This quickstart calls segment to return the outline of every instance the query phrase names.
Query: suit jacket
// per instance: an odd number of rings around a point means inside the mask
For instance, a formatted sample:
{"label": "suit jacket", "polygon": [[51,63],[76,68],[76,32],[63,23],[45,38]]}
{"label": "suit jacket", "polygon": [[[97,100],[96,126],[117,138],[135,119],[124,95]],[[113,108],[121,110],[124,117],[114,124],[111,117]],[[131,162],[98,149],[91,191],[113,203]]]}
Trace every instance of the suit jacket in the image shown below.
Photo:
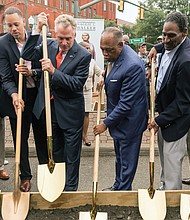
{"label": "suit jacket", "polygon": [[[156,123],[161,127],[162,134],[164,139],[169,142],[178,140],[182,137],[187,133],[190,126],[190,83],[189,85],[190,79],[190,68],[189,70],[190,62],[190,39],[186,38],[184,42],[180,46],[176,52],[167,70],[156,99],[159,116],[155,118]],[[156,46],[156,50],[157,48],[159,53],[160,52],[164,53],[163,44]]]}
{"label": "suit jacket", "polygon": [[[10,33],[7,33],[7,34],[1,37],[0,38],[0,91],[0,101],[1,105],[0,110],[0,114],[2,117],[7,116],[9,116],[16,119],[16,115],[12,103],[11,93],[17,93],[18,81],[18,73],[15,69],[15,64],[19,64],[20,53],[14,38]],[[26,95],[26,79],[24,76],[23,81],[23,99],[25,99]],[[40,64],[38,63],[32,63],[32,68],[38,68],[38,72],[40,69]]]}
{"label": "suit jacket", "polygon": [[148,113],[147,106],[146,88],[145,75],[145,69],[140,58],[138,56],[129,46],[124,46],[118,58],[114,63],[114,65],[105,80],[105,89],[107,97],[107,113],[108,115],[104,122],[109,129],[110,133],[113,138],[121,139],[132,138],[141,133],[147,128]]}
{"label": "suit jacket", "polygon": [[[84,106],[83,87],[88,76],[89,64],[91,59],[91,55],[86,49],[79,45],[74,40],[74,44],[68,52],[64,60],[58,69],[55,69],[54,75],[50,78],[50,82],[51,92],[54,97],[55,112],[58,124],[63,129],[82,126],[83,122],[84,114]],[[27,41],[22,55],[23,58],[31,60],[38,60],[42,58],[42,45],[37,45],[38,35],[30,36]],[[39,118],[45,106],[44,99],[44,88],[43,77],[42,77],[39,91],[33,111],[37,118]],[[48,54],[53,64],[56,68],[56,56],[59,50],[59,47],[56,39],[48,39]]]}

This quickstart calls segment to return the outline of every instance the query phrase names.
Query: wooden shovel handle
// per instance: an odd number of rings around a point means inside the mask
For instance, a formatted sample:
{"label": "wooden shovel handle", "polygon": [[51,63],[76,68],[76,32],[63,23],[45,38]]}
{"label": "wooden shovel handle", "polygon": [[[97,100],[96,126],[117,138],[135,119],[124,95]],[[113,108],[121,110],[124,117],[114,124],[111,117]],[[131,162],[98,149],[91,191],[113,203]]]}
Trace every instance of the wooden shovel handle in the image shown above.
{"label": "wooden shovel handle", "polygon": [[[154,121],[155,111],[155,63],[154,59],[152,59],[151,70],[151,78],[150,95],[150,122],[153,122]],[[153,127],[150,131],[150,162],[154,162],[154,130]]]}
{"label": "wooden shovel handle", "polygon": [[[95,141],[94,156],[94,162],[93,177],[93,182],[98,182],[98,173],[99,157],[99,150],[100,138],[100,134],[99,134],[95,136]],[[101,107],[101,102],[102,92],[102,88],[98,95],[98,102],[97,115],[97,119],[96,124],[99,125],[100,123]]]}
{"label": "wooden shovel handle", "polygon": [[[17,114],[17,119],[16,136],[16,144],[15,161],[15,169],[14,186],[14,191],[18,191],[19,172],[20,158],[21,140],[22,120],[22,110],[21,105],[18,109]],[[19,104],[22,98],[22,94],[23,80],[23,76],[19,71],[18,93]],[[24,63],[24,61],[21,57],[19,60],[19,65],[23,65]]]}
{"label": "wooden shovel handle", "polygon": [[[45,104],[46,120],[46,124],[47,136],[50,137],[52,136],[51,118],[51,111],[50,100],[50,96],[49,79],[49,75],[48,71],[44,71],[44,83],[45,99]],[[47,38],[46,33],[47,35],[47,30],[46,25],[43,25],[42,30],[43,46],[43,56],[46,60],[48,58],[47,45]]]}

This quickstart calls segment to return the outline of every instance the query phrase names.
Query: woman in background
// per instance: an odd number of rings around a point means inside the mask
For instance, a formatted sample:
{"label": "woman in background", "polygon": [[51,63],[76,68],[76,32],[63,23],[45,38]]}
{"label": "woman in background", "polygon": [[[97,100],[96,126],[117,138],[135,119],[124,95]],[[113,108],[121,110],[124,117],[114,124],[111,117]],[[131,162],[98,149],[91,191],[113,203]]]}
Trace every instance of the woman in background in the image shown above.
{"label": "woman in background", "polygon": [[[99,67],[94,59],[91,59],[90,65],[89,68],[89,74],[85,84],[83,88],[84,97],[85,103],[85,114],[83,128],[83,141],[84,145],[89,146],[91,146],[91,142],[88,139],[87,134],[89,123],[89,114],[92,110],[92,98],[93,80],[95,75],[99,76],[97,77],[101,76],[104,71]],[[86,42],[80,42],[79,44],[85,48],[92,54],[92,51],[90,47],[90,44]]]}

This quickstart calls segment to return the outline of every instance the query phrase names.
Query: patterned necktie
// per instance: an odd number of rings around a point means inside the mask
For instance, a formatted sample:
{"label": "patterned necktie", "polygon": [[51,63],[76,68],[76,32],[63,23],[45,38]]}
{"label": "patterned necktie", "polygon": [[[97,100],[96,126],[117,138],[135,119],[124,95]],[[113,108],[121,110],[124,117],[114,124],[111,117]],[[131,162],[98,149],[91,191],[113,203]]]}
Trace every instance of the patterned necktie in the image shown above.
{"label": "patterned necktie", "polygon": [[56,62],[57,68],[59,68],[63,59],[63,55],[62,57],[63,52],[61,49],[58,54],[56,56]]}
{"label": "patterned necktie", "polygon": [[108,62],[107,69],[107,76],[108,76],[112,68],[112,62]]}

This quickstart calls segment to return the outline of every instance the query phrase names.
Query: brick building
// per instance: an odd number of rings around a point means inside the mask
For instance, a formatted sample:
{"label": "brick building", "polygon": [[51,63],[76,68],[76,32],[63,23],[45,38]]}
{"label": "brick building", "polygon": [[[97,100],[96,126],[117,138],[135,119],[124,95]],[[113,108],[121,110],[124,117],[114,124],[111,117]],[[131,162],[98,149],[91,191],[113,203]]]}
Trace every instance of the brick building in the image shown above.
{"label": "brick building", "polygon": [[[0,33],[4,33],[7,31],[4,23],[4,19],[3,15],[5,9],[11,6],[15,6],[19,8],[23,13],[24,17],[25,17],[27,22],[26,22],[28,29],[33,26],[34,28],[36,24],[36,17],[39,13],[43,11],[49,14],[49,35],[53,37],[54,35],[54,21],[57,16],[63,13],[74,15],[74,6],[75,8],[74,0],[19,0],[0,0],[0,20],[1,18],[0,27]],[[102,1],[98,3],[83,10],[78,13],[78,17],[81,18],[97,18],[95,17],[103,18],[109,20],[115,20],[116,16],[116,5],[107,1],[104,5],[104,1]],[[84,5],[87,3],[91,2],[91,0],[78,0],[78,3],[79,7]],[[31,16],[33,18],[31,23],[30,24],[31,18],[30,20]]]}

